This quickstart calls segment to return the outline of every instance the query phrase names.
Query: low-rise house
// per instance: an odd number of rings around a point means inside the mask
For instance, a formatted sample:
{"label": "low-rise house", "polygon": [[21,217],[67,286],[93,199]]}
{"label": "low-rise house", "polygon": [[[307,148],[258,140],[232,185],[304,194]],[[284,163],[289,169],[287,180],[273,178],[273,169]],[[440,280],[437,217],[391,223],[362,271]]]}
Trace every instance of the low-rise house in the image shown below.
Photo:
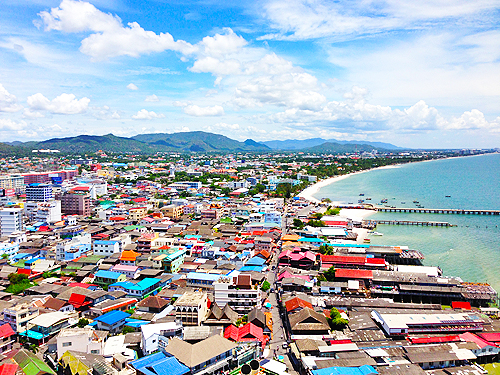
{"label": "low-rise house", "polygon": [[57,357],[61,358],[65,352],[69,350],[83,353],[101,355],[103,355],[105,339],[109,332],[95,330],[91,328],[63,328],[56,337],[57,345]]}
{"label": "low-rise house", "polygon": [[173,338],[165,349],[166,354],[173,356],[189,368],[193,375],[201,371],[208,374],[220,371],[229,371],[234,365],[233,359],[234,355],[234,350],[237,345],[226,339],[218,335],[214,335],[204,340],[194,344],[190,344],[177,338]]}
{"label": "low-rise house", "polygon": [[189,373],[190,369],[181,363],[174,357],[167,357],[163,352],[158,352],[136,360],[129,363],[135,370],[138,375],[165,374],[167,373],[164,371],[168,369],[168,375],[183,375]]}
{"label": "low-rise house", "polygon": [[69,320],[72,319],[76,324],[76,320],[69,314],[58,311],[54,312],[39,315],[28,322],[28,329],[18,334],[37,344],[43,344],[56,334],[62,329],[68,327],[70,324]]}
{"label": "low-rise house", "polygon": [[15,342],[15,336],[16,334],[10,325],[10,324],[6,323],[0,326],[0,354],[3,355],[11,350],[12,350],[13,345]]}
{"label": "low-rise house", "polygon": [[139,276],[140,268],[137,266],[126,265],[118,264],[111,268],[112,273],[113,272],[117,272],[123,274],[129,279],[135,279]]}
{"label": "low-rise house", "polygon": [[113,310],[93,320],[97,323],[97,329],[107,331],[113,334],[119,333],[123,328],[124,324],[125,326],[126,319],[130,317],[130,314],[117,310]]}
{"label": "low-rise house", "polygon": [[108,287],[112,284],[119,282],[124,282],[127,278],[125,274],[117,272],[111,271],[100,270],[95,273],[94,283],[102,287]]}
{"label": "low-rise house", "polygon": [[117,253],[120,253],[121,249],[120,248],[120,242],[115,240],[94,240],[93,245],[93,251],[95,255],[102,255],[107,257]]}
{"label": "low-rise house", "polygon": [[39,308],[30,303],[25,302],[19,303],[11,307],[4,309],[3,314],[5,322],[9,323],[14,330],[18,333],[23,332],[27,330],[28,321],[29,321],[39,315]]}
{"label": "low-rise house", "polygon": [[307,307],[298,312],[289,316],[290,329],[293,335],[326,335],[329,333],[330,327],[327,320],[325,316]]}
{"label": "low-rise house", "polygon": [[140,311],[154,313],[159,313],[169,305],[169,302],[162,298],[155,296],[150,296],[140,301],[137,305],[137,310]]}
{"label": "low-rise house", "polygon": [[94,305],[85,313],[87,317],[94,318],[100,316],[108,312],[115,310],[126,311],[133,308],[137,302],[137,298],[132,298],[122,297],[124,298],[111,299],[107,299]]}
{"label": "low-rise house", "polygon": [[51,297],[49,297],[42,306],[45,309],[53,311],[70,312],[74,310],[74,306],[70,303],[67,301]]}
{"label": "low-rise house", "polygon": [[110,285],[109,287],[109,291],[115,291],[119,290],[123,291],[127,293],[127,297],[134,298],[141,300],[151,295],[155,295],[162,287],[162,280],[158,278],[145,278],[139,281],[130,281],[130,280],[118,282]]}
{"label": "low-rise house", "polygon": [[183,326],[179,321],[170,322],[141,325],[141,347],[144,355],[148,355],[157,351],[160,349],[164,349],[169,339],[176,336],[181,338],[183,331]]}
{"label": "low-rise house", "polygon": [[239,314],[236,312],[227,304],[221,309],[218,304],[214,302],[211,307],[206,319],[203,324],[206,325],[217,325],[228,326],[232,324],[235,324],[239,317]]}
{"label": "low-rise house", "polygon": [[208,310],[208,296],[206,292],[186,292],[175,301],[174,305],[176,318],[182,321],[183,325],[192,325],[199,326],[206,318]]}
{"label": "low-rise house", "polygon": [[34,354],[25,349],[21,349],[12,358],[22,371],[26,375],[54,375],[56,374],[44,361]]}

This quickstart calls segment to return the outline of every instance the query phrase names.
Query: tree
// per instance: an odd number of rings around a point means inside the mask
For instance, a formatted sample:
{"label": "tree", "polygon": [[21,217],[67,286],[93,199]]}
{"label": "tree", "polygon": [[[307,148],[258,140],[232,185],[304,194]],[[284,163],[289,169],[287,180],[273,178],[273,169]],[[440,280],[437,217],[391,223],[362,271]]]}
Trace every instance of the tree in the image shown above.
{"label": "tree", "polygon": [[321,244],[318,250],[320,254],[327,255],[333,255],[334,253],[334,251],[333,247],[325,244]]}
{"label": "tree", "polygon": [[267,280],[265,280],[262,285],[261,288],[261,290],[265,292],[270,289],[271,285],[270,284]]}
{"label": "tree", "polygon": [[342,330],[347,326],[349,322],[346,318],[342,318],[340,313],[336,308],[332,308],[330,311],[330,317],[327,319],[331,328],[335,330]]}
{"label": "tree", "polygon": [[304,227],[304,223],[299,219],[295,218],[293,220],[293,226],[298,228],[301,229]]}
{"label": "tree", "polygon": [[326,225],[324,221],[318,220],[314,220],[312,219],[307,222],[308,227],[309,226],[316,227],[325,227]]}
{"label": "tree", "polygon": [[80,318],[77,324],[77,327],[82,328],[83,328],[89,324],[89,320],[84,318]]}
{"label": "tree", "polygon": [[335,279],[335,270],[333,266],[331,266],[327,271],[323,272],[323,274],[327,281],[334,281]]}
{"label": "tree", "polygon": [[132,327],[126,326],[122,329],[122,333],[125,334],[135,332],[135,331]]}
{"label": "tree", "polygon": [[1,255],[1,258],[4,259],[8,259],[9,257],[9,255],[5,253]]}
{"label": "tree", "polygon": [[315,213],[311,216],[314,217],[316,219],[320,220],[323,216],[323,214],[318,212],[316,213]]}

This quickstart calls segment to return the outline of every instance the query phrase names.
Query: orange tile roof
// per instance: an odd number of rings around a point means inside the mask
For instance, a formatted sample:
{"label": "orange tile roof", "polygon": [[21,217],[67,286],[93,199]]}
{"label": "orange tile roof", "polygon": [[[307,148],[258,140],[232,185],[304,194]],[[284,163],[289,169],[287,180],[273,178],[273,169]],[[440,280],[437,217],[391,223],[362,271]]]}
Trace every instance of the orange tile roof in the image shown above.
{"label": "orange tile roof", "polygon": [[120,260],[127,261],[135,261],[136,259],[140,254],[132,250],[124,250],[121,255]]}

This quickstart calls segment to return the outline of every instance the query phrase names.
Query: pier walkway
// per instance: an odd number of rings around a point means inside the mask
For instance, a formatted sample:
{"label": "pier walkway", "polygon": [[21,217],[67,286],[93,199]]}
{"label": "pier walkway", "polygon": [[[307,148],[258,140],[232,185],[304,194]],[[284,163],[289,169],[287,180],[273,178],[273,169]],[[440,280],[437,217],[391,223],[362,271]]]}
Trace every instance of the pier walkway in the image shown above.
{"label": "pier walkway", "polygon": [[424,213],[447,214],[451,214],[474,215],[500,215],[500,210],[481,210],[459,209],[441,209],[419,208],[403,208],[377,207],[373,208],[379,212],[392,212],[415,213]]}
{"label": "pier walkway", "polygon": [[399,225],[407,225],[428,226],[450,227],[451,227],[455,226],[454,225],[447,222],[421,221],[398,220],[376,220],[374,221],[378,224]]}

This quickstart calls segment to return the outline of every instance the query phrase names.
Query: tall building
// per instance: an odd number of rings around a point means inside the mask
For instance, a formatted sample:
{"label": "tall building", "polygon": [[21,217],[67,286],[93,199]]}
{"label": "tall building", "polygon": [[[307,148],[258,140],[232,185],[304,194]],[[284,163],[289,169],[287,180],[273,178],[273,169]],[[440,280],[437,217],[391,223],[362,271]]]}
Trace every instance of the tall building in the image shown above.
{"label": "tall building", "polygon": [[4,208],[0,210],[0,230],[1,236],[7,236],[16,231],[23,231],[23,208]]}
{"label": "tall building", "polygon": [[26,201],[42,202],[46,202],[54,198],[52,186],[53,185],[41,183],[34,183],[27,186],[25,191],[26,193]]}
{"label": "tall building", "polygon": [[70,191],[61,196],[61,213],[68,215],[76,215],[89,216],[91,213],[91,198],[90,194],[86,191],[80,190],[70,190]]}
{"label": "tall building", "polygon": [[20,174],[9,174],[7,175],[0,175],[0,189],[14,189],[16,193],[19,193],[23,191],[25,186],[24,181],[24,176]]}

